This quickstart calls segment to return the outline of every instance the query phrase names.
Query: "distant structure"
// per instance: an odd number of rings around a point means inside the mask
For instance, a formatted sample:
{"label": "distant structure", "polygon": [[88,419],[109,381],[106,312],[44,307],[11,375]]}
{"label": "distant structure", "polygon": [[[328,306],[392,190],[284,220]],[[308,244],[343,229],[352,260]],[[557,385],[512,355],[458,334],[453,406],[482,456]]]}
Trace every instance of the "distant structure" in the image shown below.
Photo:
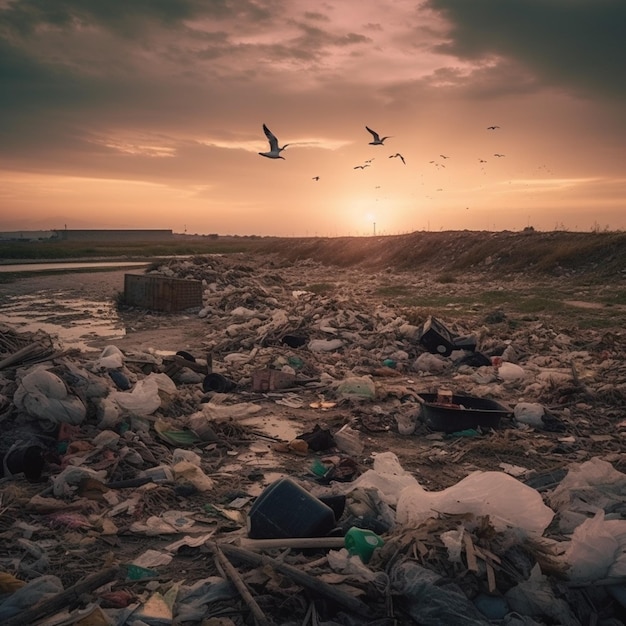
{"label": "distant structure", "polygon": [[121,229],[96,229],[92,230],[86,229],[60,229],[55,231],[55,238],[64,241],[161,241],[167,241],[173,239],[173,231],[170,229],[148,229],[150,230],[136,229],[129,230]]}
{"label": "distant structure", "polygon": [[55,232],[48,230],[41,230],[37,231],[10,231],[0,232],[0,241],[48,241],[55,237]]}

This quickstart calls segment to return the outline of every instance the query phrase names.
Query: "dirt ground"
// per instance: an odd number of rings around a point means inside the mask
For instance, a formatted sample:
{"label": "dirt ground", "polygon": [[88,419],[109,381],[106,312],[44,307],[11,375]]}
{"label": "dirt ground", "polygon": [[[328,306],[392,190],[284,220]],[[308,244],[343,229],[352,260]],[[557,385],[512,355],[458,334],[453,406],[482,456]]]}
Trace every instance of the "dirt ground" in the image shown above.
{"label": "dirt ground", "polygon": [[[317,390],[300,389],[298,394],[306,400],[302,408],[274,406],[271,420],[266,420],[265,431],[281,440],[319,425],[335,430],[348,421],[357,420],[365,447],[363,458],[371,462],[373,453],[393,449],[405,468],[418,473],[425,488],[440,489],[450,486],[473,470],[498,470],[502,463],[527,467],[533,474],[549,473],[580,457],[576,452],[583,443],[582,436],[570,447],[559,442],[563,437],[561,432],[503,429],[493,432],[489,441],[447,437],[420,424],[411,437],[399,435],[395,418],[383,410],[373,414],[345,403],[323,411],[311,411],[309,405],[320,398]],[[97,351],[112,343],[124,352],[158,351],[162,353],[172,353],[182,350],[203,358],[212,335],[207,323],[194,312],[164,313],[122,307],[117,312],[124,332],[115,338],[94,336],[86,337],[89,348]],[[373,306],[390,302],[390,295],[380,290],[386,286],[400,283],[405,286],[413,280],[422,281],[424,277],[350,268],[342,269],[298,264],[293,272],[286,266],[280,276],[296,288],[305,285],[320,285],[332,279],[334,289],[345,302],[350,298],[365,298]],[[125,270],[28,276],[1,287],[0,291],[16,296],[37,293],[70,294],[79,301],[114,302],[123,291]],[[440,378],[411,372],[396,372],[384,368],[374,373],[377,383],[392,398],[410,389],[419,391],[432,390],[439,384],[450,387],[449,372]],[[584,441],[587,455],[619,452],[622,446],[601,436],[608,430],[613,431],[612,424],[600,415],[594,415],[596,441],[592,438]],[[577,315],[587,314],[591,307],[600,306],[588,293],[585,301],[570,302],[573,306],[556,323],[548,313],[542,323],[562,328],[569,321],[573,326]],[[567,400],[554,401],[556,412],[571,420],[579,413],[585,420],[589,407],[581,393]],[[476,276],[442,287],[450,298],[457,292],[475,290]],[[478,320],[486,309],[476,309],[466,311],[450,310],[450,317]],[[495,291],[508,283],[482,277],[479,281],[482,288]],[[564,300],[577,292],[565,279],[559,277],[558,282]],[[519,390],[511,387],[508,396],[500,400],[511,408],[519,398]],[[294,462],[302,469],[310,461],[289,455],[282,459],[287,467]],[[542,325],[541,316],[532,316],[532,323]],[[435,285],[422,290],[433,292],[442,285]],[[257,260],[245,259],[254,266]],[[89,319],[81,320],[88,328]]]}
{"label": "dirt ground", "polygon": [[[517,344],[522,365],[534,359],[534,371],[567,370],[567,380],[525,386],[491,379],[477,382],[474,369],[453,367],[439,373],[417,371],[411,366],[395,369],[371,363],[366,348],[356,345],[347,356],[326,357],[321,370],[346,371],[351,367],[374,378],[378,394],[374,403],[332,397],[326,386],[311,385],[272,394],[258,394],[245,387],[233,395],[237,401],[263,403],[263,416],[221,424],[216,441],[203,444],[203,468],[216,482],[211,493],[190,495],[160,487],[145,495],[135,516],[138,520],[170,510],[189,510],[218,537],[245,533],[245,516],[227,507],[235,498],[257,496],[276,476],[289,475],[314,482],[313,467],[322,454],[293,447],[294,438],[318,427],[335,432],[348,423],[357,431],[364,450],[348,455],[351,462],[337,467],[359,474],[371,468],[378,453],[393,451],[403,468],[414,475],[425,490],[445,490],[478,469],[501,471],[504,467],[521,469],[524,480],[542,491],[553,486],[569,465],[600,455],[621,471],[626,470],[626,452],[623,426],[626,391],[622,386],[623,314],[614,307],[606,311],[609,324],[598,329],[585,327],[599,303],[592,292],[560,278],[541,286],[554,291],[554,298],[572,303],[565,308],[530,314],[514,307],[536,287],[524,281],[472,275],[444,284],[420,273],[328,268],[313,263],[261,267],[254,258],[238,260],[231,269],[250,280],[250,302],[254,299],[257,276],[265,278],[263,297],[268,297],[272,283],[287,291],[308,288],[331,294],[315,320],[353,308],[364,325],[379,306],[391,306],[399,291],[403,299],[396,310],[416,323],[430,310],[476,331],[486,347]],[[468,386],[491,395],[511,407],[520,400],[541,402],[550,412],[557,427],[534,428],[504,417],[498,428],[453,435],[434,430],[418,419],[413,433],[401,434],[397,416],[410,406],[414,418],[421,410],[413,393]],[[194,312],[169,314],[121,307],[114,315],[121,331],[118,336],[86,335],[92,357],[111,343],[127,354],[151,352],[172,353],[182,350],[203,358],[215,345],[216,318],[209,323]],[[172,539],[130,532],[130,524],[109,535],[93,528],[81,539],[79,530],[71,531],[80,545],[70,554],[61,546],[54,548],[50,572],[61,576],[66,586],[110,561],[128,562],[147,549],[160,549]],[[102,304],[102,314],[114,316],[110,306],[123,290],[125,270],[30,276],[0,285],[0,304],[8,297],[57,298],[59,310],[64,297]],[[216,571],[206,551],[189,549],[167,566],[159,568],[160,580],[198,580]],[[14,523],[22,516],[27,499],[41,491],[41,486],[20,484],[6,494],[4,515],[0,517],[0,533],[10,539]],[[162,412],[164,417],[173,419],[196,412],[207,396],[198,381]],[[67,316],[59,323],[89,326],[99,315],[97,306]],[[146,453],[155,462],[171,460],[171,448],[155,438]],[[93,429],[76,433],[74,444],[89,445],[98,432]],[[428,295],[430,308],[409,306],[408,294]],[[513,303],[484,299],[505,290],[510,290]],[[118,464],[115,479],[130,478]],[[100,557],[91,563],[88,552],[96,550]],[[435,296],[442,296],[442,303],[435,308]],[[201,273],[202,265],[190,269]]]}

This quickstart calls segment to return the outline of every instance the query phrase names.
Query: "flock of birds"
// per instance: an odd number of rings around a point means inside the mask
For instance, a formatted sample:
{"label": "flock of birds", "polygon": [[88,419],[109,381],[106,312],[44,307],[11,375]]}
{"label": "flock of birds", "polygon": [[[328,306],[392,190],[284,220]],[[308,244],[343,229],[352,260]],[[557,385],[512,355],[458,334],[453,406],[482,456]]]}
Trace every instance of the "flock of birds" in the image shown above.
{"label": "flock of birds", "polygon": [[[264,157],[272,159],[285,159],[281,154],[290,144],[280,146],[277,138],[264,123],[262,127],[269,144],[270,149],[265,152],[259,152],[258,154]],[[375,146],[384,145],[385,140],[393,136],[380,136],[380,134],[367,126],[364,128],[371,134],[372,140],[368,143]],[[364,169],[370,166],[372,158],[360,165],[356,165],[353,169]],[[395,153],[388,158],[399,158],[406,166],[406,161],[401,153]],[[501,126],[493,125],[487,127],[487,130],[497,130]],[[495,153],[494,156],[500,158],[506,155],[499,153]],[[449,159],[448,155],[438,155],[443,159]],[[319,181],[320,176],[313,176],[312,180]],[[481,164],[486,160],[480,159]],[[444,165],[436,164],[442,167]],[[431,163],[436,163],[432,160]]]}

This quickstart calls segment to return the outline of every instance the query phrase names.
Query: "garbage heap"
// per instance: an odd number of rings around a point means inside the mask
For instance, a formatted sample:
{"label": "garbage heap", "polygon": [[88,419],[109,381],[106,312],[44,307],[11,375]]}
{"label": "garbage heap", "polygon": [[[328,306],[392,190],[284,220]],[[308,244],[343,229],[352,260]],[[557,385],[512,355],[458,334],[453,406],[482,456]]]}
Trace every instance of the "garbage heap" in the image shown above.
{"label": "garbage heap", "polygon": [[155,270],[159,275],[203,280],[203,307],[194,313],[207,323],[204,342],[164,356],[157,348],[127,354],[113,344],[94,352],[66,351],[51,338],[0,328],[2,463],[0,523],[0,621],[4,624],[113,624],[117,625],[212,624],[622,624],[626,617],[626,479],[623,447],[625,392],[622,334],[552,328],[547,320],[510,324],[502,316],[414,319],[407,310],[371,300],[371,289],[386,277],[345,269],[340,290],[327,291],[328,269],[306,261],[290,266],[270,257],[261,264],[237,257],[211,257],[172,262]]}

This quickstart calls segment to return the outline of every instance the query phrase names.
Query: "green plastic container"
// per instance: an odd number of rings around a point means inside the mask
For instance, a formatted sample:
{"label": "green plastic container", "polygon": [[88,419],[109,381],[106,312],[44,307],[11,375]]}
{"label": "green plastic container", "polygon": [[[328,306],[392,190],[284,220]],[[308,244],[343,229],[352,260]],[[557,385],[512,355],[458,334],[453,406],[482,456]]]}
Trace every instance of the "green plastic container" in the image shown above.
{"label": "green plastic container", "polygon": [[360,557],[365,565],[369,562],[376,548],[381,547],[384,543],[383,539],[371,530],[352,527],[346,533],[344,539],[344,545],[349,554],[353,556],[355,555]]}

